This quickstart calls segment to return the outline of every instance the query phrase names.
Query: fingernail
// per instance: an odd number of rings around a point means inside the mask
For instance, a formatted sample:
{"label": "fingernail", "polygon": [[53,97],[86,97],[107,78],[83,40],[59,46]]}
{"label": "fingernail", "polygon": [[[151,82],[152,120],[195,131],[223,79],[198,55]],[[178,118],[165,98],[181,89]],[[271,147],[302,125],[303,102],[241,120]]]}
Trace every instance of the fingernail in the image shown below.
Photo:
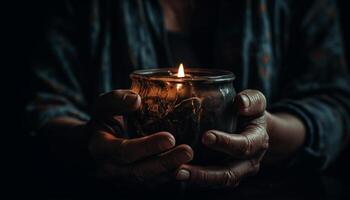
{"label": "fingernail", "polygon": [[240,96],[240,97],[242,101],[244,107],[246,108],[250,107],[250,101],[247,95],[243,94],[241,95]]}
{"label": "fingernail", "polygon": [[187,151],[182,151],[184,152],[180,152],[182,153],[178,155],[178,161],[182,163],[186,163],[192,160],[193,159],[193,155],[192,153]]}
{"label": "fingernail", "polygon": [[169,137],[167,138],[168,142],[168,144],[169,142],[172,147],[175,146],[176,142],[174,137]]}
{"label": "fingernail", "polygon": [[128,93],[124,98],[124,99],[129,105],[133,105],[137,100],[138,99],[138,95],[134,93]]}
{"label": "fingernail", "polygon": [[188,170],[184,169],[181,169],[177,172],[176,179],[181,181],[186,180],[188,180],[190,177],[190,172]]}
{"label": "fingernail", "polygon": [[175,141],[174,139],[169,137],[169,138],[162,140],[159,145],[160,145],[161,150],[167,150],[175,146]]}
{"label": "fingernail", "polygon": [[207,132],[204,136],[202,142],[206,145],[210,145],[216,143],[217,138],[216,135],[211,132]]}

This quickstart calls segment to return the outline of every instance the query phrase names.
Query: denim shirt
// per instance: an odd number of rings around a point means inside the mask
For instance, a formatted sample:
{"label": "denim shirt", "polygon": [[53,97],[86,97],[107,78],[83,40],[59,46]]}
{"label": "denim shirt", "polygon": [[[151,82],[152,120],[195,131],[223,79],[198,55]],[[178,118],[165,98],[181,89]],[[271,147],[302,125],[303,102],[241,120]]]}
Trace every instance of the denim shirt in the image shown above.
{"label": "denim shirt", "polygon": [[[336,5],[333,0],[312,0],[308,1],[296,0],[246,0],[233,1],[219,0],[214,2],[212,8],[216,15],[209,27],[200,29],[196,33],[201,39],[200,44],[207,49],[211,59],[203,62],[201,67],[211,67],[224,68],[235,73],[237,78],[234,83],[237,92],[248,88],[262,91],[267,99],[269,112],[289,112],[300,118],[306,126],[307,134],[305,144],[296,157],[295,162],[311,169],[324,169],[334,161],[344,148],[349,138],[350,130],[350,83],[345,61]],[[33,95],[32,101],[27,105],[28,121],[34,134],[51,119],[58,117],[71,117],[85,121],[90,119],[91,107],[99,94],[116,89],[130,87],[129,75],[133,70],[140,69],[175,66],[171,56],[161,7],[157,0],[90,0],[85,2],[65,1],[66,8],[60,15],[54,18],[47,29],[46,39],[36,51],[32,73]]]}

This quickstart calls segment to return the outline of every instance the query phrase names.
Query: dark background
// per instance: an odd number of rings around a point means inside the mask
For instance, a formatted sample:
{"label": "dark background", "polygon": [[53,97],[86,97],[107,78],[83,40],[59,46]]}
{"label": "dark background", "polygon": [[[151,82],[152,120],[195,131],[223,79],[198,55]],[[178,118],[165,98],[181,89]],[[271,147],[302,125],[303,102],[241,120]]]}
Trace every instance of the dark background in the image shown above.
{"label": "dark background", "polygon": [[[4,181],[6,191],[15,196],[21,196],[41,198],[60,196],[89,187],[76,180],[67,182],[64,172],[60,171],[58,167],[53,167],[53,163],[47,162],[47,156],[41,150],[34,139],[30,137],[23,123],[23,106],[28,98],[28,87],[30,87],[30,82],[28,76],[31,57],[31,53],[37,44],[40,43],[44,35],[44,28],[52,16],[60,10],[62,1],[13,1],[2,4],[1,8],[2,22],[1,29],[2,37],[1,47],[3,48],[2,71],[1,77],[3,89],[3,94],[1,96],[3,108],[1,112],[3,117],[2,140],[4,150],[2,152],[5,154],[0,163],[6,169],[2,170],[5,178]],[[327,180],[327,184],[323,185],[321,189],[326,191],[325,199],[345,198],[350,196],[349,170],[350,156],[344,155],[325,175],[314,180],[318,183],[323,180]],[[339,0],[339,5],[344,38],[345,42],[347,57],[350,61],[350,8],[347,4],[347,0]],[[308,185],[306,185],[304,180],[300,180],[301,187],[313,187],[314,183],[310,183],[306,181]],[[315,186],[314,189],[317,190],[320,188]]]}

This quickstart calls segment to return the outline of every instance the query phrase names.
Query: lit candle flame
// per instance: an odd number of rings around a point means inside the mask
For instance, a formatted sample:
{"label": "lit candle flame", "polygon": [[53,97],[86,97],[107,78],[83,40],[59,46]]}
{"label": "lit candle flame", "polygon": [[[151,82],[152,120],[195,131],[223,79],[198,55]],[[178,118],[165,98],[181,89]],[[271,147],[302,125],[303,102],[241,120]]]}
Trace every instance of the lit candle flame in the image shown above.
{"label": "lit candle flame", "polygon": [[178,70],[177,77],[181,78],[185,77],[184,67],[182,63],[181,63]]}

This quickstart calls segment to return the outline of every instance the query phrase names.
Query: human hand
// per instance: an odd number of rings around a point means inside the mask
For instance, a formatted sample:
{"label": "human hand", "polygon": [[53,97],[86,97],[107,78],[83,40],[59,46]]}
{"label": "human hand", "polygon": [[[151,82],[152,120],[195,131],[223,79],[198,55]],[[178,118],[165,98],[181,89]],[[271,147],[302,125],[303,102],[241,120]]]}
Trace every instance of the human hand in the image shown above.
{"label": "human hand", "polygon": [[128,114],[138,109],[141,103],[140,96],[128,90],[115,90],[99,97],[96,105],[93,119],[88,125],[92,135],[89,145],[89,150],[96,161],[98,165],[98,177],[105,179],[115,179],[120,185],[128,184],[143,183],[152,185],[162,183],[174,179],[173,174],[178,167],[192,160],[193,156],[193,150],[187,145],[183,145],[175,146],[176,140],[169,132],[160,132],[144,137],[133,139],[128,139],[123,137],[122,133],[126,128],[124,124],[123,117]]}
{"label": "human hand", "polygon": [[234,134],[222,132],[217,130],[211,130],[202,135],[202,143],[209,148],[223,153],[228,155],[232,158],[227,164],[218,166],[196,166],[188,164],[182,165],[177,171],[176,179],[179,180],[195,184],[195,185],[215,187],[236,187],[244,177],[255,175],[259,170],[261,161],[269,145],[269,137],[267,133],[267,122],[266,117],[268,114],[266,111],[266,100],[264,96],[261,92],[254,90],[245,90],[237,95],[234,101],[234,103],[239,115],[244,121],[243,128]]}

